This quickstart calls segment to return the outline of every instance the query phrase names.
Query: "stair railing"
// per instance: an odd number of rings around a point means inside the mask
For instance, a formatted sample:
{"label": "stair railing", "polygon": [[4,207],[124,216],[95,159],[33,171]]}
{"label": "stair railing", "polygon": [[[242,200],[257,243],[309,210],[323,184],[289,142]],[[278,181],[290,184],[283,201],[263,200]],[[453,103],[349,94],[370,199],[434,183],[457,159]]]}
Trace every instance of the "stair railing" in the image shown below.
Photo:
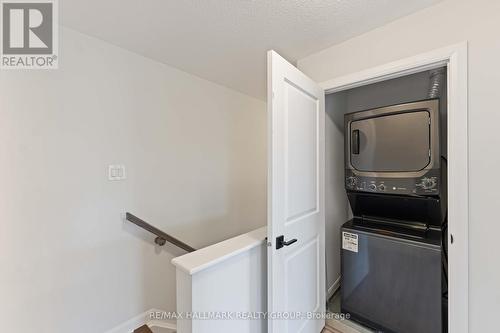
{"label": "stair railing", "polygon": [[132,214],[128,212],[126,214],[126,220],[133,223],[138,226],[153,234],[157,236],[154,241],[157,245],[162,246],[168,242],[188,252],[196,251],[196,249],[168,234],[152,225]]}

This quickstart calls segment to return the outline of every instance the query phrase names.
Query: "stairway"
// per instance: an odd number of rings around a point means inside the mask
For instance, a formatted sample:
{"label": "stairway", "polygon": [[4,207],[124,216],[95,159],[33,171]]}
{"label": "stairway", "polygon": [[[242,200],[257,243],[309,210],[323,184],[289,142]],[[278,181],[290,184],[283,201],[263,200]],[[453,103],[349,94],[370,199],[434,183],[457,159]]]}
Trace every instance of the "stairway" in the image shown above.
{"label": "stairway", "polygon": [[136,329],[135,329],[133,333],[175,333],[175,331],[171,329],[167,328],[160,327],[156,326],[153,325],[151,329],[148,325],[144,325],[140,327]]}
{"label": "stairway", "polygon": [[144,325],[140,327],[136,329],[135,329],[133,333],[153,333],[153,331],[146,325]]}

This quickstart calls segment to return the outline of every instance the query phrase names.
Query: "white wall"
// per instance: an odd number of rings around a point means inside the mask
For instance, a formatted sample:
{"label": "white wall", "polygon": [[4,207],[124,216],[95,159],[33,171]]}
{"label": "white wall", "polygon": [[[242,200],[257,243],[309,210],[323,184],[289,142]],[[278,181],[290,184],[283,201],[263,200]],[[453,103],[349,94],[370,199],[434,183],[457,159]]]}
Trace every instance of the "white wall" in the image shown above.
{"label": "white wall", "polygon": [[[60,69],[53,71],[0,71],[0,320],[2,331],[21,332],[103,332],[150,308],[175,311],[175,270],[169,260],[183,252],[170,247],[160,250],[151,245],[153,237],[122,221],[121,214],[129,210],[198,248],[264,225],[266,220],[266,118],[265,103],[67,29],[62,29],[60,44]],[[107,181],[107,165],[124,162],[129,178],[122,182]]]}
{"label": "white wall", "polygon": [[429,8],[393,22],[385,26],[312,55],[298,62],[299,68],[319,82],[466,40],[469,40],[469,148],[470,196],[469,255],[470,275],[469,306],[470,314],[469,318],[470,332],[489,332],[493,327],[497,327],[497,314],[500,310],[500,289],[498,285],[500,274],[496,244],[500,229],[500,224],[496,222],[500,200],[497,183],[495,176],[500,165],[498,126],[500,119],[498,103],[498,94],[500,47],[498,36],[500,29],[500,1],[492,0],[449,0]]}

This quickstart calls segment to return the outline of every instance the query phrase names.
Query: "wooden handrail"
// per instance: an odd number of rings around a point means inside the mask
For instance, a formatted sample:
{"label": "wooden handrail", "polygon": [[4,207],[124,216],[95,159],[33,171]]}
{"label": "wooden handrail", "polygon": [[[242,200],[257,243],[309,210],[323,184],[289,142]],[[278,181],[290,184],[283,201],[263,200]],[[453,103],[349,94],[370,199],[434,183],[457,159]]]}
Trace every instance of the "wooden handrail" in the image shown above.
{"label": "wooden handrail", "polygon": [[172,244],[188,252],[192,252],[196,251],[196,249],[168,234],[150,224],[134,215],[128,212],[126,214],[126,220],[127,220],[144,229],[157,236],[155,239],[155,243],[161,246],[165,245],[167,241]]}

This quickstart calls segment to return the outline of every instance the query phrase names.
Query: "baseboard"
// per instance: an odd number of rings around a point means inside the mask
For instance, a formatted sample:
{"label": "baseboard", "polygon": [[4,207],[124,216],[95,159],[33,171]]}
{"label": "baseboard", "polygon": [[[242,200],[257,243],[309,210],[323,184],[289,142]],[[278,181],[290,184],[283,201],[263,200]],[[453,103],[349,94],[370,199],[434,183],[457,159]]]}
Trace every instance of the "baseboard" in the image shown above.
{"label": "baseboard", "polygon": [[150,319],[154,317],[149,314],[159,312],[165,312],[158,309],[153,308],[132,318],[110,330],[109,330],[104,333],[132,333],[136,329],[141,326],[146,324],[150,327],[160,327],[175,330],[177,325],[173,322],[169,322],[161,320]]}
{"label": "baseboard", "polygon": [[146,324],[149,319],[149,314],[152,310],[149,310],[145,312],[140,314],[113,328],[105,332],[106,333],[128,333],[132,332],[137,328],[145,324]]}
{"label": "baseboard", "polygon": [[[168,329],[173,330],[175,331],[177,327],[175,322],[171,322],[163,320],[149,320],[146,324],[150,327],[159,327]],[[157,311],[159,310],[154,310]]]}
{"label": "baseboard", "polygon": [[329,300],[335,293],[340,287],[341,276],[340,278],[340,275],[328,289],[327,292],[327,300]]}

